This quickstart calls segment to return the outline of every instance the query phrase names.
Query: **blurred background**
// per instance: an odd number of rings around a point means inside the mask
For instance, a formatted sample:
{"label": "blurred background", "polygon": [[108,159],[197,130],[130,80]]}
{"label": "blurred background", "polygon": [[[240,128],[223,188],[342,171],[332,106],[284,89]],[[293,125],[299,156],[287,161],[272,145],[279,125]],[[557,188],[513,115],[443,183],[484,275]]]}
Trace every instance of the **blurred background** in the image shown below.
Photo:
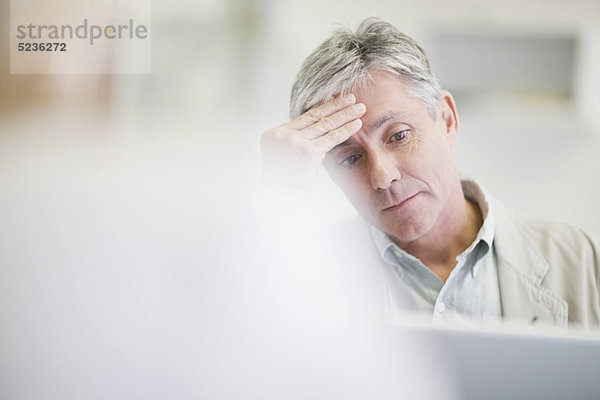
{"label": "blurred background", "polygon": [[[455,155],[461,171],[480,180],[493,195],[524,214],[569,222],[600,233],[600,218],[595,210],[600,201],[598,153],[600,126],[600,19],[599,0],[575,0],[566,4],[553,0],[501,1],[459,0],[449,5],[441,1],[350,1],[342,3],[329,1],[209,0],[152,1],[152,74],[142,75],[9,75],[8,70],[8,0],[3,0],[0,84],[0,117],[3,142],[21,136],[21,126],[46,117],[65,124],[80,120],[87,131],[109,124],[111,129],[98,129],[95,139],[135,137],[131,145],[136,148],[163,140],[190,151],[217,145],[224,151],[218,158],[225,167],[242,156],[247,180],[258,175],[258,139],[261,132],[287,120],[289,91],[298,67],[306,56],[340,23],[354,27],[366,16],[380,16],[421,42],[429,53],[441,84],[456,96],[462,128]],[[331,201],[333,215],[340,218],[354,213],[324,179],[325,201]],[[116,54],[109,61],[117,64],[129,55]]]}
{"label": "blurred background", "polygon": [[[309,355],[328,347],[305,338],[320,338],[331,314],[348,308],[344,296],[323,312],[328,288],[319,286],[320,271],[290,268],[291,276],[269,264],[247,263],[260,258],[255,216],[245,208],[254,201],[253,188],[259,177],[259,138],[262,131],[287,121],[290,88],[301,62],[339,24],[355,27],[364,17],[380,16],[420,42],[429,54],[442,86],[455,94],[462,128],[455,153],[460,170],[480,181],[491,194],[522,214],[567,222],[600,234],[600,74],[600,0],[517,0],[396,1],[152,0],[152,73],[136,75],[18,75],[9,73],[9,0],[0,0],[0,348],[0,398],[40,398],[39,393],[55,393],[57,398],[174,398],[173,386],[181,390],[175,398],[233,398],[223,388],[233,381],[247,398],[279,398],[289,384],[307,387],[291,375],[280,381],[280,389],[262,375],[277,369],[282,356],[300,360],[298,372],[314,371]],[[332,222],[355,214],[342,195],[323,175],[317,185],[325,217]],[[340,382],[365,371],[340,368],[371,356],[349,352],[354,356],[331,357],[323,370],[338,369]],[[338,345],[345,352],[372,343],[373,333],[363,333]],[[106,63],[127,63],[128,54],[109,54]],[[349,322],[345,320],[324,336],[338,338]],[[258,367],[249,362],[266,355],[255,348],[269,347],[267,360]],[[236,334],[258,321],[262,324],[241,338]],[[298,326],[308,327],[299,343],[294,336]],[[321,398],[351,398],[348,393],[330,393]],[[408,373],[388,368],[374,383],[393,373]],[[442,383],[430,398],[449,391]],[[198,381],[210,381],[214,386],[197,388]],[[307,309],[313,317],[298,321]],[[370,397],[356,389],[355,398]],[[152,386],[151,396],[139,383]],[[369,348],[380,356],[385,348]],[[387,365],[385,355],[376,364]]]}

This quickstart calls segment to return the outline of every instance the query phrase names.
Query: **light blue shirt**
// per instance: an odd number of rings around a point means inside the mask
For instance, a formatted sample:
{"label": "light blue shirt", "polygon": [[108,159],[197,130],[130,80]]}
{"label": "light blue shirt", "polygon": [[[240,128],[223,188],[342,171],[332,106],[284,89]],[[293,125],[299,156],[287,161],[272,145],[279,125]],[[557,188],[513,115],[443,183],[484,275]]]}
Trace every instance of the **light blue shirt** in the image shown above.
{"label": "light blue shirt", "polygon": [[387,235],[375,228],[371,227],[371,234],[380,255],[386,265],[388,297],[392,309],[407,309],[406,304],[398,305],[396,299],[406,298],[404,293],[408,292],[414,303],[414,311],[423,311],[433,316],[435,322],[455,322],[463,320],[500,320],[502,315],[498,281],[497,262],[493,243],[495,227],[493,212],[482,188],[472,180],[464,179],[461,182],[465,197],[478,205],[483,217],[483,224],[472,244],[456,258],[457,263],[445,283],[418,259],[399,248]]}

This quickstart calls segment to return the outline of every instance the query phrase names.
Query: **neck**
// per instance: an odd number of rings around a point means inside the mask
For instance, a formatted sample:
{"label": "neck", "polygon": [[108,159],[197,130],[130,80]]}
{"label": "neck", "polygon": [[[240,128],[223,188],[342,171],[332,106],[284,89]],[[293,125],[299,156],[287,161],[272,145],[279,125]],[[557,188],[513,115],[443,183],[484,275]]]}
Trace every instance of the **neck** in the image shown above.
{"label": "neck", "polygon": [[479,230],[482,226],[483,220],[479,207],[473,202],[465,198],[459,181],[458,186],[455,190],[451,200],[432,229],[425,235],[411,242],[398,245],[407,252],[418,258],[430,269],[445,282],[452,270],[456,265],[456,259],[464,250],[468,248],[475,239]]}

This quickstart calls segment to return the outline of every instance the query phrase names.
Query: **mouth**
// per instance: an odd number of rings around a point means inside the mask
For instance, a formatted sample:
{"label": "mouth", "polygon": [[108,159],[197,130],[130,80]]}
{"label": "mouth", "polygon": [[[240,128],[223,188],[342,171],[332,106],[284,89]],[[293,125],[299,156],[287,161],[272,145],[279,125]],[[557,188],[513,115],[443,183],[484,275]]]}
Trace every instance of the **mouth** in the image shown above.
{"label": "mouth", "polygon": [[404,206],[411,200],[418,196],[420,192],[418,192],[414,194],[398,202],[397,202],[390,206],[382,209],[382,212],[391,211],[402,208]]}

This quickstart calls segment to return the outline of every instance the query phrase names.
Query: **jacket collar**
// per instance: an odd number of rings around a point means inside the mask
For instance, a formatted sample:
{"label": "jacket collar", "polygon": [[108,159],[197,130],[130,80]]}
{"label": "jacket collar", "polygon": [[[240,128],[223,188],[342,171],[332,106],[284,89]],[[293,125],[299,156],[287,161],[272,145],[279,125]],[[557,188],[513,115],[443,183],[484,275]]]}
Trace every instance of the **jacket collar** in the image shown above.
{"label": "jacket collar", "polygon": [[496,218],[496,228],[494,244],[497,258],[498,275],[503,315],[506,320],[515,321],[539,325],[540,324],[558,326],[562,327],[567,325],[567,303],[554,293],[546,288],[542,284],[550,268],[550,264],[542,254],[538,252],[537,247],[525,231],[526,227],[518,223],[515,216],[509,212],[497,201],[493,201],[492,205]]}

